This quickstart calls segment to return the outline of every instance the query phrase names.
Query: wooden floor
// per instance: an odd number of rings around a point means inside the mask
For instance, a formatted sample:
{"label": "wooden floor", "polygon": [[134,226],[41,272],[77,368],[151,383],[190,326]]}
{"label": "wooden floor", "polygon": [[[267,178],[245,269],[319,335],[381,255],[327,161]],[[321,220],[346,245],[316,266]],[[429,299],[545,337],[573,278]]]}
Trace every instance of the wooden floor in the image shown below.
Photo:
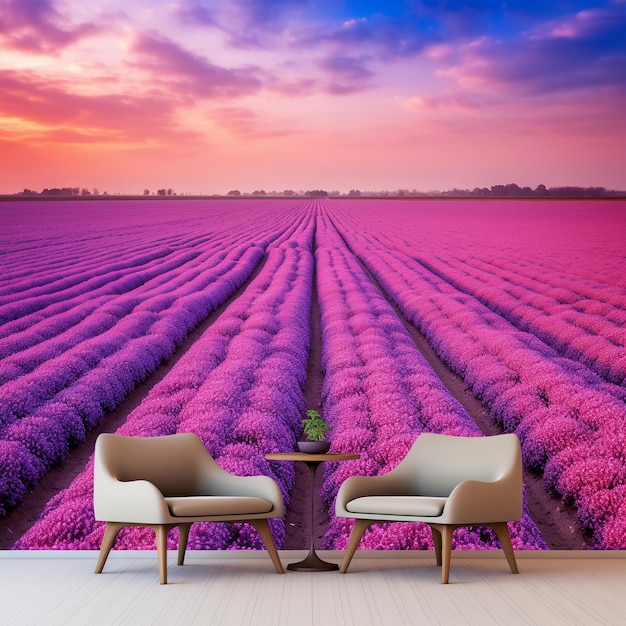
{"label": "wooden floor", "polygon": [[[155,552],[113,551],[101,575],[94,574],[96,552],[2,551],[0,555],[0,622],[3,626],[37,624],[116,624],[187,624],[267,626],[399,625],[432,624],[563,625],[626,624],[626,552],[517,552],[520,575],[512,575],[501,552],[454,552],[449,585],[440,585],[440,569],[435,566],[432,552],[357,552],[347,574],[332,572],[294,572],[276,574],[265,552],[219,552],[189,551],[184,567],[177,567],[175,553],[169,553],[168,585],[160,586]],[[300,560],[307,552],[280,551],[283,564]],[[327,560],[340,562],[341,552],[320,552]]]}

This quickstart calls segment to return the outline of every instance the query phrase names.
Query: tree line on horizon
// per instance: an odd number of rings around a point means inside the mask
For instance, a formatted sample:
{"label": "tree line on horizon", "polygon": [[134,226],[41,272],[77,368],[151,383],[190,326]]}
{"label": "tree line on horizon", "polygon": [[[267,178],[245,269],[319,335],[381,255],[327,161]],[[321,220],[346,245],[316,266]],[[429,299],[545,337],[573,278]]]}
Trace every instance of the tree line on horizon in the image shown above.
{"label": "tree line on horizon", "polygon": [[[362,191],[358,189],[351,189],[345,194],[338,191],[329,191],[318,189],[297,192],[293,190],[276,191],[254,190],[251,194],[232,189],[226,195],[231,197],[254,196],[270,196],[339,197],[470,197],[486,198],[490,197],[535,198],[599,198],[626,197],[626,191],[612,190],[597,186],[592,187],[568,186],[547,187],[541,183],[534,189],[528,186],[521,187],[514,183],[504,185],[499,184],[488,187],[476,187],[470,190],[457,188],[445,191],[421,191],[405,189],[399,189],[391,191]],[[136,195],[134,194],[110,194],[106,191],[101,194],[96,188],[90,190],[84,187],[45,188],[40,192],[30,189],[25,189],[12,195],[26,197],[38,196],[49,197],[79,197],[121,195]],[[179,196],[204,194],[178,194],[171,188],[164,188],[151,193],[148,189],[144,189],[141,195],[145,197],[151,196]],[[220,196],[224,194],[207,194],[207,197]]]}
{"label": "tree line on horizon", "polygon": [[358,190],[351,190],[347,195],[351,197],[368,196],[430,197],[440,196],[445,197],[518,197],[525,198],[572,197],[576,198],[621,197],[626,196],[626,191],[610,190],[600,187],[562,186],[549,188],[542,184],[533,189],[527,186],[521,187],[514,183],[504,185],[500,184],[489,187],[476,187],[472,190],[455,188],[451,190],[422,192],[415,190],[401,189],[394,192],[362,192]]}

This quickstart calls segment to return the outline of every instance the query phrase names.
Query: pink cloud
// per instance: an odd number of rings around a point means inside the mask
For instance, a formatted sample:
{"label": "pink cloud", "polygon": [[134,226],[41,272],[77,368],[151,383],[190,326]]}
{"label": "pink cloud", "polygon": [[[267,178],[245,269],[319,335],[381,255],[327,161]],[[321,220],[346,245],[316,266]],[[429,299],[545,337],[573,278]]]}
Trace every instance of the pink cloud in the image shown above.
{"label": "pink cloud", "polygon": [[185,24],[205,27],[208,26],[218,26],[217,18],[214,10],[208,8],[199,2],[191,0],[185,0],[175,7],[174,13],[178,19]]}
{"label": "pink cloud", "polygon": [[267,79],[266,88],[278,94],[288,97],[300,97],[310,95],[318,90],[319,79],[311,77],[301,77],[285,78],[281,79],[277,77],[271,77]]}
{"label": "pink cloud", "polygon": [[139,141],[151,138],[180,137],[181,132],[173,122],[175,108],[173,103],[158,96],[108,94],[96,96],[89,96],[70,93],[67,85],[27,73],[4,71],[0,73],[0,113],[7,117],[23,120],[41,127],[39,131],[30,131],[46,141],[89,141],[108,142]]}
{"label": "pink cloud", "polygon": [[232,69],[213,64],[205,58],[187,51],[179,45],[158,35],[143,33],[137,37],[131,49],[134,59],[128,62],[130,66],[140,69],[150,75],[159,86],[164,86],[179,95],[206,98],[233,98],[254,93],[262,87],[262,81],[260,77],[264,77],[264,73],[260,68],[252,66]]}
{"label": "pink cloud", "polygon": [[228,131],[234,135],[245,138],[273,138],[291,136],[299,132],[284,126],[277,127],[270,125],[265,117],[253,109],[237,106],[215,108],[210,114],[211,119],[219,125],[219,127]]}
{"label": "pink cloud", "polygon": [[333,75],[345,80],[361,82],[368,80],[375,74],[365,66],[366,59],[357,57],[341,56],[327,56],[320,60],[318,64],[323,69]]}
{"label": "pink cloud", "polygon": [[322,58],[318,61],[318,65],[328,76],[328,83],[325,88],[328,93],[339,95],[355,93],[372,87],[372,79],[375,73],[365,66],[368,58],[339,55],[329,55]]}
{"label": "pink cloud", "polygon": [[408,99],[402,100],[402,106],[410,111],[417,112],[447,112],[451,113],[458,112],[462,113],[464,112],[471,113],[480,109],[480,105],[469,97],[460,95],[452,95],[446,94],[440,96],[426,97],[414,96]]}
{"label": "pink cloud", "polygon": [[56,53],[85,37],[93,35],[100,31],[100,27],[90,23],[72,24],[68,18],[55,9],[52,0],[0,0],[0,37],[6,48],[41,54]]}

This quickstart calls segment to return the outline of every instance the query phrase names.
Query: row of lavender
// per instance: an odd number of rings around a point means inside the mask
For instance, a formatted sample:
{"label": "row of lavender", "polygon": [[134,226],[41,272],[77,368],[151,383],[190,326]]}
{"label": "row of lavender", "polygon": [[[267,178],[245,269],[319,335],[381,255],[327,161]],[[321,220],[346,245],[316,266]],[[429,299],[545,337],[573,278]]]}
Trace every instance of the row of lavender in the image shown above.
{"label": "row of lavender", "polygon": [[[463,375],[468,387],[489,406],[494,419],[507,431],[518,433],[522,442],[525,464],[543,471],[547,487],[576,504],[581,522],[592,531],[598,548],[623,549],[626,545],[626,413],[621,387],[606,381],[584,364],[562,355],[534,334],[532,325],[523,331],[503,317],[494,301],[492,310],[471,293],[466,280],[463,292],[450,283],[462,281],[457,274],[452,281],[439,259],[436,272],[431,271],[436,263],[421,263],[424,256],[431,260],[437,255],[424,238],[409,240],[400,220],[391,227],[374,229],[372,222],[344,206],[331,211],[334,220],[350,246],[408,318],[422,330],[439,354],[453,370]],[[598,293],[612,292],[616,315],[626,311],[625,291],[614,285],[608,290],[599,285]],[[532,304],[530,299],[520,307],[527,310]],[[560,336],[558,340],[568,345],[568,336]],[[562,327],[554,324],[553,331],[558,334]],[[495,283],[498,275],[493,273],[491,280]],[[624,346],[617,346],[623,355]]]}
{"label": "row of lavender", "polygon": [[[457,258],[424,251],[416,254],[405,246],[395,244],[398,250],[415,258],[426,268],[452,285],[460,291],[471,295],[519,329],[533,334],[565,357],[578,361],[609,382],[626,387],[626,314],[623,288],[564,276],[559,272],[549,273],[543,270],[539,276],[525,263],[524,270],[507,259],[500,259],[489,262],[481,258]],[[625,391],[615,389],[615,393],[626,399]]]}
{"label": "row of lavender", "polygon": [[[0,367],[0,516],[21,501],[24,494],[92,428],[163,362],[168,360],[187,334],[251,275],[269,242],[283,234],[287,227],[276,224],[293,222],[293,209],[254,213],[256,219],[250,219],[249,212],[229,213],[229,207],[215,207],[211,214],[181,221],[179,227],[165,216],[155,225],[123,229],[117,224],[119,214],[103,220],[96,233],[80,225],[87,218],[76,207],[74,232],[68,231],[67,225],[40,211],[38,225],[48,224],[39,240],[26,233],[4,234],[6,274],[0,299],[0,354],[3,358]],[[49,269],[38,267],[39,259],[46,258],[50,246],[53,263]],[[199,228],[201,235],[189,235]]]}
{"label": "row of lavender", "polygon": [[[326,463],[323,497],[331,510],[340,485],[350,474],[378,475],[388,472],[400,462],[421,432],[433,432],[466,436],[480,436],[481,432],[464,410],[450,395],[417,349],[414,342],[382,294],[373,284],[327,218],[323,213],[318,220],[316,260],[317,280],[322,323],[324,383],[323,398],[324,413],[332,426],[334,450],[360,452],[360,460],[338,464]],[[379,524],[369,528],[360,545],[366,549],[421,549],[432,547],[432,538],[428,528],[420,524]],[[525,505],[523,519],[511,526],[513,544],[518,549],[547,549]],[[463,529],[455,533],[454,544],[456,548],[481,549],[500,547],[492,531],[485,529]],[[332,517],[325,540],[327,548],[342,549],[346,547],[352,524],[349,520]]]}
{"label": "row of lavender", "polygon": [[[245,290],[220,316],[133,412],[118,432],[125,435],[153,436],[182,432],[194,432],[200,436],[208,450],[224,469],[240,475],[269,474],[277,481],[287,503],[294,480],[293,466],[285,464],[271,465],[263,458],[266,452],[294,449],[304,407],[303,393],[308,355],[313,266],[311,251],[314,223],[311,215],[304,214],[291,223],[284,235],[268,246],[265,265]],[[104,525],[93,520],[93,470],[91,462],[67,489],[49,502],[41,518],[15,546],[20,549],[94,549],[100,546]],[[190,534],[189,548],[198,549],[260,548],[262,544],[255,531],[246,525],[195,524]],[[141,528],[129,528],[120,534],[117,547],[129,549],[154,548],[154,533]],[[278,546],[284,539],[283,520],[270,520]],[[172,533],[170,540],[174,546],[177,537]]]}

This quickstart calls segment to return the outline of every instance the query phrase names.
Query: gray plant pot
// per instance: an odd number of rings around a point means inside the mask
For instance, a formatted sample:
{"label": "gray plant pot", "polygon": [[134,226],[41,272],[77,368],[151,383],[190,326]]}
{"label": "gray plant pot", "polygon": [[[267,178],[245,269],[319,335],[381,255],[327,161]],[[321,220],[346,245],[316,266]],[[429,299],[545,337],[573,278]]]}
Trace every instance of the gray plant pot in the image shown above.
{"label": "gray plant pot", "polygon": [[302,452],[312,454],[322,454],[327,453],[329,449],[331,444],[327,441],[316,442],[310,441],[297,441],[298,449]]}

